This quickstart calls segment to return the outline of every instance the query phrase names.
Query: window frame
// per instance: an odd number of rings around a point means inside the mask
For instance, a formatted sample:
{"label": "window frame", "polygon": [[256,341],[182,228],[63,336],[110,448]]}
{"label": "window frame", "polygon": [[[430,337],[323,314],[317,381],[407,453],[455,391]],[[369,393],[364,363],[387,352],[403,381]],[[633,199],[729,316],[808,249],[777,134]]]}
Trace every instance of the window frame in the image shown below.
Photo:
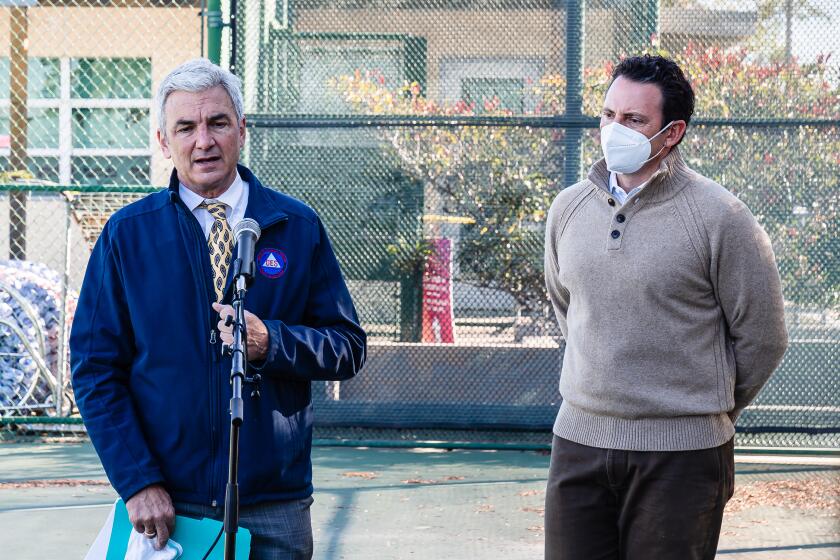
{"label": "window frame", "polygon": [[[526,57],[499,57],[483,57],[461,58],[445,57],[440,60],[439,67],[439,96],[441,103],[452,104],[465,99],[465,93],[463,88],[465,79],[501,79],[520,80],[527,85],[529,80],[536,85],[544,73],[546,66],[546,60],[541,57],[530,56]],[[522,100],[524,114],[532,114],[537,106],[539,101],[534,94],[529,94],[524,89]]]}
{"label": "window frame", "polygon": [[[72,98],[71,63],[73,59],[91,57],[39,57],[43,58],[59,58],[60,92],[58,98],[44,98],[28,99],[27,109],[58,109],[59,129],[58,148],[38,148],[26,149],[27,157],[45,157],[58,158],[59,184],[72,185],[72,165],[74,157],[147,157],[151,168],[155,137],[152,112],[153,108],[153,99],[151,91],[149,98]],[[145,109],[149,111],[148,145],[144,148],[82,148],[73,146],[73,128],[72,114],[75,109]],[[0,98],[0,109],[9,109],[11,104],[10,98]],[[0,148],[0,158],[9,158],[10,148]]]}

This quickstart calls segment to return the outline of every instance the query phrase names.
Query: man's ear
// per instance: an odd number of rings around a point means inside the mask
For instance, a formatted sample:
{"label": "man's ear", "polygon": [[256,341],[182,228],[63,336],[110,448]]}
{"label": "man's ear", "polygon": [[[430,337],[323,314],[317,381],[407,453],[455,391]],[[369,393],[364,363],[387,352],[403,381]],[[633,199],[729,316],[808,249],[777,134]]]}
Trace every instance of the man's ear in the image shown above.
{"label": "man's ear", "polygon": [[156,133],[157,135],[157,139],[161,148],[163,156],[167,159],[171,159],[171,153],[168,146],[168,141],[165,135],[161,133],[159,128]]}
{"label": "man's ear", "polygon": [[676,120],[671,125],[665,134],[665,138],[664,145],[669,148],[674,147],[683,138],[687,125],[685,121],[681,120]]}
{"label": "man's ear", "polygon": [[244,148],[244,145],[246,137],[246,123],[244,115],[240,122],[239,139],[239,144],[240,150]]}

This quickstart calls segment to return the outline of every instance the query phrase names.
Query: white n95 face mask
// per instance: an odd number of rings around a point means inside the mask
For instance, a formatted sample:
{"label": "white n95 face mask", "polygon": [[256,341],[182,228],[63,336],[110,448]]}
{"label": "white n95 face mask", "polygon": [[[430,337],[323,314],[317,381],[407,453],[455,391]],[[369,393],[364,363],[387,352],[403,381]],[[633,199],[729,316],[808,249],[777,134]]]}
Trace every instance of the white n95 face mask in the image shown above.
{"label": "white n95 face mask", "polygon": [[639,132],[615,122],[603,127],[600,132],[601,144],[608,170],[620,174],[628,174],[635,173],[646,163],[657,157],[664,147],[651,157],[651,140],[669,128],[674,121],[672,121],[650,138]]}

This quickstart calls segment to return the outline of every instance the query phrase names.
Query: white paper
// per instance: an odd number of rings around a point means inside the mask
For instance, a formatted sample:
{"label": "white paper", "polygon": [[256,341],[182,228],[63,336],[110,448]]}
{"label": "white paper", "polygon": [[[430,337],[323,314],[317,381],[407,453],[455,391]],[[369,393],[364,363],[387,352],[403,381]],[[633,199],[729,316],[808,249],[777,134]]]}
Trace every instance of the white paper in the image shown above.
{"label": "white paper", "polygon": [[108,516],[103,526],[84,559],[85,560],[106,560],[107,553],[110,540],[116,503],[111,508]]}
{"label": "white paper", "polygon": [[183,550],[181,546],[170,538],[167,542],[166,546],[161,550],[156,550],[154,546],[156,542],[157,538],[150,538],[132,529],[129,539],[125,560],[177,560],[182,554]]}

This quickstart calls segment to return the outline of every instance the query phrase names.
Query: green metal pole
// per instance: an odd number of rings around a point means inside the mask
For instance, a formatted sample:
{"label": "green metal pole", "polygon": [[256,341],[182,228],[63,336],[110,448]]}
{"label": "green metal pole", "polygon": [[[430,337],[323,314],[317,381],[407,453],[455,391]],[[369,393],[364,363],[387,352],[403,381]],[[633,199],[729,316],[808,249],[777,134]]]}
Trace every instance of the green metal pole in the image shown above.
{"label": "green metal pole", "polygon": [[405,57],[406,77],[409,82],[417,82],[420,86],[422,94],[427,95],[426,87],[427,77],[427,39],[423,37],[410,36],[404,40],[405,50],[406,52]]}
{"label": "green metal pole", "polygon": [[640,54],[650,48],[652,43],[652,37],[659,33],[659,0],[636,0],[630,4],[630,12],[624,20],[627,24],[626,35],[628,42],[625,53],[632,56]]}
{"label": "green metal pole", "polygon": [[[580,117],[582,113],[583,65],[584,23],[584,2],[580,0],[567,0],[565,3],[566,17],[566,76],[565,113],[567,117]],[[579,181],[581,167],[581,146],[583,134],[580,128],[566,128],[564,138],[564,186],[569,186]]]}
{"label": "green metal pole", "polygon": [[220,64],[223,24],[221,6],[221,0],[208,0],[206,13],[207,21],[207,56],[209,60],[215,64]]}

